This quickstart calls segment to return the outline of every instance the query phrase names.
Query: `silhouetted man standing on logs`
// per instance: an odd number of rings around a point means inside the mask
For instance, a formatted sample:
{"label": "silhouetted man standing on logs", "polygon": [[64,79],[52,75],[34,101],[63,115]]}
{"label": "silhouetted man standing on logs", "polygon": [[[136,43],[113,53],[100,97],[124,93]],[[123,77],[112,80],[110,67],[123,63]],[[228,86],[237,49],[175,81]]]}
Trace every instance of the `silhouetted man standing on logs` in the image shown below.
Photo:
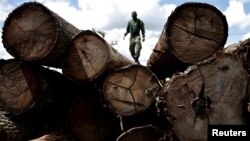
{"label": "silhouetted man standing on logs", "polygon": [[142,48],[141,41],[140,30],[142,34],[142,40],[144,43],[145,39],[145,31],[144,24],[141,20],[137,18],[137,14],[136,11],[133,11],[132,14],[132,20],[129,21],[127,27],[126,33],[124,33],[124,38],[123,38],[124,40],[126,36],[129,32],[130,34],[130,43],[129,48],[130,52],[136,63],[140,64],[138,59],[139,59],[141,48]]}

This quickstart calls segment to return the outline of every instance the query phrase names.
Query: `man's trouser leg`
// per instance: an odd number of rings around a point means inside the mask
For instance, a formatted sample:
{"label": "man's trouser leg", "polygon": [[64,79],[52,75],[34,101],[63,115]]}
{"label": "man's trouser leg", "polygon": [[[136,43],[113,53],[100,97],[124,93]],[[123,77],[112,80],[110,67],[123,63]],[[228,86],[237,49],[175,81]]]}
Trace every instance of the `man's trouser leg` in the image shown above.
{"label": "man's trouser leg", "polygon": [[131,55],[133,58],[134,60],[135,58],[134,59],[135,54],[135,43],[130,42],[129,50],[130,50]]}
{"label": "man's trouser leg", "polygon": [[139,61],[140,53],[142,47],[140,39],[140,36],[136,36],[135,41],[135,45],[134,49],[135,55],[134,54],[135,63],[136,61],[139,65]]}
{"label": "man's trouser leg", "polygon": [[134,38],[130,38],[130,44],[129,48],[131,55],[135,61],[135,45]]}

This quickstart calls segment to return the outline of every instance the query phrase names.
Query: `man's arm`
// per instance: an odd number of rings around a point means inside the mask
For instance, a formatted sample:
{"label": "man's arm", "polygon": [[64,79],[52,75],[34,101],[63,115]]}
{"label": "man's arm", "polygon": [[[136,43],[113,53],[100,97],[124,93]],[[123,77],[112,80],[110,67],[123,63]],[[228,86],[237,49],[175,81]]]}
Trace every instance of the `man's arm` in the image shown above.
{"label": "man's arm", "polygon": [[123,39],[125,39],[126,35],[130,32],[130,22],[128,22],[126,32],[125,31]]}
{"label": "man's arm", "polygon": [[141,28],[142,36],[142,41],[145,41],[145,29],[144,24],[141,20],[141,26],[140,24]]}

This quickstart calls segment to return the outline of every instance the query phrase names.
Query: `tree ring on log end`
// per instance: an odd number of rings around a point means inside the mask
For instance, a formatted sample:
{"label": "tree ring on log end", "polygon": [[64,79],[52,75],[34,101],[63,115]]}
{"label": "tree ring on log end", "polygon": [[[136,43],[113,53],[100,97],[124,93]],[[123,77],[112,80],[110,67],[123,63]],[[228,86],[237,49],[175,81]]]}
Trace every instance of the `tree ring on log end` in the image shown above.
{"label": "tree ring on log end", "polygon": [[118,137],[116,141],[147,141],[155,141],[159,140],[164,137],[164,132],[162,131],[156,127],[152,125],[144,125],[146,126],[135,127],[128,130],[123,133]]}
{"label": "tree ring on log end", "polygon": [[21,64],[17,61],[13,60],[8,60],[5,64],[1,66],[0,77],[0,103],[2,110],[18,115],[28,110],[34,104],[34,100],[38,94],[41,90],[40,84],[39,83],[39,79],[36,73],[33,68],[27,65],[23,64]]}
{"label": "tree ring on log end", "polygon": [[74,37],[70,45],[66,59],[63,68],[63,73],[72,79],[77,81],[81,81],[92,80],[97,77],[105,71],[109,64],[111,59],[110,52],[110,48],[106,41],[98,35],[91,31],[87,30],[81,32]]}
{"label": "tree ring on log end", "polygon": [[140,65],[131,65],[117,70],[110,74],[106,79],[104,83],[104,96],[106,100],[109,105],[114,111],[120,115],[124,116],[133,115],[133,114],[145,111],[151,104],[153,101],[155,95],[159,88],[160,87],[157,78],[153,75],[154,74],[145,67]]}
{"label": "tree ring on log end", "polygon": [[28,2],[30,3],[25,3],[13,10],[9,15],[4,24],[3,29],[3,33],[2,37],[4,46],[9,53],[14,56],[22,60],[28,61],[37,60],[46,56],[49,54],[55,45],[58,37],[58,24],[55,19],[51,11],[41,4],[36,2]]}
{"label": "tree ring on log end", "polygon": [[206,59],[210,57],[215,53],[223,48],[228,36],[228,26],[226,18],[217,8],[211,5],[204,3],[200,3],[190,2],[177,7],[174,12],[170,15],[168,19],[166,33],[167,41],[168,45],[175,56],[182,61],[186,63],[193,63],[201,61]]}

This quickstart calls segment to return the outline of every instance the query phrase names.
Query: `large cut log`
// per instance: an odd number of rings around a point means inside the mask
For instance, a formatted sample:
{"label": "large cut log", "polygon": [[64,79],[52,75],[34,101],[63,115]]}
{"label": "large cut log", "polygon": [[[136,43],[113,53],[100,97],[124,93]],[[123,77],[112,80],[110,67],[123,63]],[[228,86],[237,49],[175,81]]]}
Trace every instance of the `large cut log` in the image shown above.
{"label": "large cut log", "polygon": [[242,115],[242,100],[248,96],[247,90],[248,76],[243,66],[242,60],[238,56],[229,54],[219,54],[216,58],[206,61],[191,67],[187,73],[176,75],[173,76],[168,84],[163,87],[163,96],[165,96],[167,106],[170,116],[173,119],[171,123],[176,134],[180,140],[207,140],[208,125],[244,125],[246,123]]}
{"label": "large cut log", "polygon": [[101,102],[101,99],[99,94],[94,91],[88,91],[86,92],[85,92],[84,96],[80,96],[75,99],[70,109],[69,122],[71,131],[76,139],[80,141],[104,141],[109,140],[111,141],[116,139],[117,137],[121,132],[119,126],[119,122],[115,115],[107,108],[105,108]]}
{"label": "large cut log", "polygon": [[64,57],[64,55],[72,38],[79,30],[71,24],[45,6],[39,3],[35,2],[29,2],[21,5],[12,11],[9,15],[4,24],[3,29],[2,41],[4,46],[9,53],[16,58],[26,61],[37,61],[41,64],[56,67],[61,67]]}
{"label": "large cut log", "polygon": [[123,68],[121,68],[111,73],[105,80],[103,88],[104,94],[106,101],[111,108],[112,109],[118,114],[123,116],[132,115],[136,113],[142,112],[146,110],[152,103],[155,96],[160,87],[158,80],[153,74],[150,70],[143,66],[139,65],[131,65]]}
{"label": "large cut log", "polygon": [[103,73],[109,71],[113,71],[113,70],[133,63],[131,61],[122,55],[116,50],[109,45],[106,41],[97,34],[94,32],[87,30],[81,32],[73,38],[63,67],[63,73],[71,79],[77,81],[90,81],[94,79]]}
{"label": "large cut log", "polygon": [[210,57],[219,50],[223,48],[228,36],[228,25],[225,16],[215,7],[211,5],[203,3],[195,3],[185,3],[179,6],[174,10],[169,17],[156,46],[148,61],[148,65],[152,71],[156,73],[159,78],[171,77],[174,72],[178,71],[182,71],[185,66],[183,63],[192,64],[206,59]]}
{"label": "large cut log", "polygon": [[29,110],[34,103],[34,99],[41,93],[41,86],[40,81],[36,72],[33,67],[30,66],[23,63],[21,63],[16,60],[10,60],[6,61],[2,60],[0,66],[0,103],[2,110],[8,111],[9,112],[13,114],[20,114],[26,111],[27,110]]}
{"label": "large cut log", "polygon": [[72,101],[75,96],[74,94],[76,93],[72,83],[63,75],[57,72],[49,70],[45,68],[38,66],[32,66],[26,63],[17,62],[16,60],[9,60],[7,61],[3,61],[1,76],[2,81],[0,81],[1,86],[0,99],[1,115],[0,120],[2,120],[0,128],[0,140],[15,141],[27,141],[28,139],[32,139],[46,132],[53,131],[59,131],[65,129],[67,126],[67,119],[68,111]]}
{"label": "large cut log", "polygon": [[[144,125],[146,126],[135,127],[128,130],[123,133],[118,137],[116,141],[147,141],[158,141],[162,139],[163,141],[164,138],[164,132],[160,130],[156,127],[151,125]],[[168,140],[164,140],[165,141],[170,141]]]}

